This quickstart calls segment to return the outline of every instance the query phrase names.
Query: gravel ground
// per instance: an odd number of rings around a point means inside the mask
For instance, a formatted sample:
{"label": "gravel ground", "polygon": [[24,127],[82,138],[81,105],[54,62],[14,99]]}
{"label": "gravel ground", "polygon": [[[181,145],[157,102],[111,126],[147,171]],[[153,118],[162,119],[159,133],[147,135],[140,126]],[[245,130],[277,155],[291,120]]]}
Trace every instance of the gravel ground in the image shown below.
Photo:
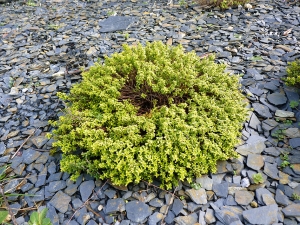
{"label": "gravel ground", "polygon": [[[216,9],[206,10],[188,1],[186,6],[181,6],[175,0],[173,5],[168,5],[166,1],[99,1],[43,0],[41,1],[18,1],[0,5],[0,165],[10,164],[10,173],[18,178],[2,185],[5,191],[9,193],[32,194],[33,196],[21,196],[9,197],[10,205],[15,215],[12,222],[16,224],[26,224],[34,207],[48,207],[47,215],[54,224],[123,224],[202,224],[300,224],[300,187],[300,121],[298,89],[285,86],[281,79],[285,76],[287,63],[300,58],[300,5],[281,1],[263,0],[252,3],[249,8],[241,7],[224,11]],[[211,52],[216,54],[216,62],[228,64],[227,71],[241,78],[242,90],[254,111],[250,114],[242,132],[243,144],[237,147],[236,151],[240,154],[240,158],[219,163],[217,173],[196,178],[196,183],[201,183],[202,187],[196,190],[186,183],[181,183],[175,190],[161,190],[156,183],[150,184],[146,182],[126,187],[115,186],[106,181],[95,180],[87,175],[83,175],[75,182],[70,181],[68,174],[60,172],[59,164],[60,154],[50,155],[52,140],[45,137],[52,129],[48,124],[48,120],[55,120],[62,114],[63,104],[56,95],[57,91],[68,92],[73,84],[81,81],[80,69],[86,69],[105,56],[120,51],[123,43],[134,44],[160,40],[170,45],[182,44],[187,51],[195,50],[199,57]],[[253,176],[258,173],[262,174],[263,182],[256,185]]]}

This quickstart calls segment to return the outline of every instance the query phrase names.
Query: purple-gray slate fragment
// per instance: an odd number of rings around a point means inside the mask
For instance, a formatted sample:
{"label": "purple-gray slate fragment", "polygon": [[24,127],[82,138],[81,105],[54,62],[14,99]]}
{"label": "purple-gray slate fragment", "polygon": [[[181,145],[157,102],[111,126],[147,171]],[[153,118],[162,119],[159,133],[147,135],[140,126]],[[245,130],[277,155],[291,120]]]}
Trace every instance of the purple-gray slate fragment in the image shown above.
{"label": "purple-gray slate fragment", "polygon": [[108,32],[112,32],[116,31],[125,30],[129,28],[131,24],[135,22],[137,20],[136,17],[122,16],[111,16],[106,19],[98,22],[101,27],[99,31],[103,33]]}

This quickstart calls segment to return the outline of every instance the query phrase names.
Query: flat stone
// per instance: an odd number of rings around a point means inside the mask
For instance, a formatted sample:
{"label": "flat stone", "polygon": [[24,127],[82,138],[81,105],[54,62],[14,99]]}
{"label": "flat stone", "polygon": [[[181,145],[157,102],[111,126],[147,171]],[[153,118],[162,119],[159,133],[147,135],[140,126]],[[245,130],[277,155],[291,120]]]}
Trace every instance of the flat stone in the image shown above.
{"label": "flat stone", "polygon": [[267,162],[265,162],[264,169],[264,173],[268,176],[276,180],[279,180],[278,171],[277,165],[276,163],[272,164]]}
{"label": "flat stone", "polygon": [[191,198],[191,200],[197,204],[206,204],[207,202],[207,196],[204,188],[201,188],[197,190],[193,189],[190,189],[186,190],[186,194]]}
{"label": "flat stone", "polygon": [[252,77],[256,80],[262,80],[263,78],[261,74],[254,68],[251,68],[247,69],[247,75],[251,76]]}
{"label": "flat stone", "polygon": [[255,190],[255,195],[257,200],[260,205],[263,205],[264,203],[262,199],[262,195],[266,194],[271,196],[273,199],[272,193],[268,190],[264,188],[259,188]]}
{"label": "flat stone", "polygon": [[170,224],[174,221],[175,215],[172,211],[168,211],[167,215],[164,220],[167,224]]}
{"label": "flat stone", "polygon": [[293,163],[292,165],[292,169],[295,174],[300,175],[300,163]]}
{"label": "flat stone", "polygon": [[156,207],[162,207],[164,203],[162,203],[164,202],[157,198],[154,199],[149,202],[150,207],[151,206]]}
{"label": "flat stone", "polygon": [[5,142],[0,142],[0,155],[2,155],[6,149],[6,147],[4,143]]}
{"label": "flat stone", "polygon": [[58,192],[56,191],[61,190],[63,189],[67,186],[65,181],[61,180],[59,181],[54,181],[49,183],[49,187],[48,191],[51,192]]}
{"label": "flat stone", "polygon": [[149,225],[155,225],[161,220],[165,217],[164,216],[162,213],[156,212],[150,216],[148,220]]}
{"label": "flat stone", "polygon": [[251,203],[253,201],[254,197],[254,196],[251,192],[247,191],[237,191],[235,194],[235,200],[238,204],[243,205],[247,205]]}
{"label": "flat stone", "polygon": [[90,196],[95,187],[95,182],[93,180],[90,180],[82,182],[80,186],[79,185],[79,189],[81,196],[82,201],[85,202]]}
{"label": "flat stone", "polygon": [[28,150],[24,150],[22,155],[23,159],[23,163],[28,164],[30,164],[34,162],[41,154],[41,152],[35,150],[29,149]]}
{"label": "flat stone", "polygon": [[206,225],[205,218],[204,219],[205,213],[206,212],[200,211],[199,214],[199,224],[202,225]]}
{"label": "flat stone", "polygon": [[247,159],[247,166],[255,170],[259,170],[263,167],[264,163],[264,161],[262,155],[254,154],[248,154]]}
{"label": "flat stone", "polygon": [[251,224],[259,224],[270,225],[278,222],[278,215],[277,217],[278,211],[278,207],[276,204],[272,204],[274,205],[264,206],[248,210],[245,210],[243,213],[243,217],[245,220]]}
{"label": "flat stone", "polygon": [[175,218],[174,221],[179,225],[195,225],[198,221],[198,217],[196,213],[193,213],[187,216],[180,216]]}
{"label": "flat stone", "polygon": [[41,149],[49,140],[47,137],[43,136],[36,136],[31,138],[31,142],[38,148]]}
{"label": "flat stone", "polygon": [[275,115],[276,116],[283,118],[290,118],[295,116],[294,113],[294,112],[287,111],[281,110],[276,110]]}
{"label": "flat stone", "polygon": [[35,184],[35,188],[36,187],[44,186],[46,182],[47,172],[47,167],[46,165],[42,171],[41,170],[38,176],[37,180]]}
{"label": "flat stone", "polygon": [[283,133],[289,138],[300,138],[300,130],[297,128],[289,128],[283,131]]}
{"label": "flat stone", "polygon": [[284,194],[280,189],[276,189],[276,192],[275,199],[277,203],[277,204],[285,206],[289,205],[291,203],[288,197],[284,195]]}
{"label": "flat stone", "polygon": [[246,156],[249,154],[261,154],[261,153],[265,148],[266,146],[264,142],[266,141],[266,139],[260,136],[256,135],[252,135],[246,142],[246,144],[242,145],[237,147],[236,151],[242,155]]}
{"label": "flat stone", "polygon": [[110,189],[108,189],[104,191],[104,194],[110,198],[112,199],[112,197],[113,199],[116,193],[116,190]]}
{"label": "flat stone", "polygon": [[215,216],[219,219],[222,224],[230,224],[239,225],[243,225],[243,224],[240,220],[239,216],[237,215],[233,212],[227,209],[224,209],[220,210],[215,210]]}
{"label": "flat stone", "polygon": [[271,205],[276,204],[276,202],[274,198],[269,194],[262,194],[261,197],[262,200],[265,205]]}
{"label": "flat stone", "polygon": [[256,113],[252,113],[249,123],[249,126],[254,129],[257,130],[258,127],[261,123],[255,114]]}
{"label": "flat stone", "polygon": [[110,199],[108,200],[106,205],[105,212],[106,214],[110,214],[118,212],[122,212],[125,211],[125,202],[123,198],[118,198],[114,199]]}
{"label": "flat stone", "polygon": [[276,147],[268,147],[270,148],[266,148],[264,149],[264,153],[268,154],[269,155],[275,156],[276,157],[280,155],[281,154],[280,150]]}
{"label": "flat stone", "polygon": [[252,106],[254,110],[260,117],[265,118],[271,118],[272,116],[268,107],[262,104],[258,103],[252,103]]}
{"label": "flat stone", "polygon": [[287,96],[286,98],[285,94],[276,92],[277,93],[274,93],[267,95],[267,100],[272,104],[278,106],[276,105],[281,105],[286,103],[287,101]]}
{"label": "flat stone", "polygon": [[200,177],[196,178],[196,182],[200,184],[201,184],[202,187],[206,190],[212,190],[213,179],[212,181],[211,177],[210,179],[208,175],[203,175]]}
{"label": "flat stone", "polygon": [[282,184],[288,184],[290,181],[289,176],[290,178],[289,174],[287,174],[281,171],[279,171],[279,183]]}
{"label": "flat stone", "polygon": [[300,145],[300,138],[293,138],[289,140],[289,145],[293,148],[299,147]]}
{"label": "flat stone", "polygon": [[224,183],[217,184],[213,184],[213,190],[218,197],[226,198],[228,194],[228,183],[226,182],[222,182]]}
{"label": "flat stone", "polygon": [[49,203],[54,207],[60,212],[62,213],[66,213],[68,209],[68,206],[71,200],[71,197],[61,191],[58,191],[53,197],[50,201]]}
{"label": "flat stone", "polygon": [[214,215],[214,210],[209,208],[207,210],[204,218],[205,218],[206,223],[210,224],[216,222],[215,213]]}
{"label": "flat stone", "polygon": [[128,220],[129,218],[132,222],[139,223],[143,221],[149,216],[150,216],[152,212],[148,205],[140,201],[132,201],[127,203],[126,204],[125,208],[126,210]]}
{"label": "flat stone", "polygon": [[99,26],[101,26],[100,30],[99,31],[104,33],[105,32],[112,32],[116,31],[125,30],[133,23],[137,20],[135,17],[123,16],[111,16],[101,21],[99,21]]}
{"label": "flat stone", "polygon": [[293,204],[289,205],[286,207],[282,209],[283,214],[287,217],[300,217],[300,204]]}
{"label": "flat stone", "polygon": [[173,211],[176,216],[178,215],[183,208],[184,205],[183,204],[179,199],[175,199],[172,206],[171,210]]}

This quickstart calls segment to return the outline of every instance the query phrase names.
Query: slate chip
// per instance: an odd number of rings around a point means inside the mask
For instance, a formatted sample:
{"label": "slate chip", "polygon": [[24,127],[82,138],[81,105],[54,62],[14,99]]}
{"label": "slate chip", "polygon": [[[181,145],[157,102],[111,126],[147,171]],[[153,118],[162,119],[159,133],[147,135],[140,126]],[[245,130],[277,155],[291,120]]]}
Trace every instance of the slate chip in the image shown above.
{"label": "slate chip", "polygon": [[118,212],[122,212],[125,211],[125,202],[123,198],[117,198],[115,199],[110,199],[107,201],[105,210],[106,214],[110,214]]}
{"label": "slate chip", "polygon": [[243,218],[248,222],[251,224],[266,224],[264,225],[276,223],[278,222],[278,215],[277,217],[278,211],[278,207],[276,204],[272,204],[274,205],[264,206],[260,207],[243,211]]}
{"label": "slate chip", "polygon": [[54,207],[60,212],[62,213],[66,213],[68,209],[69,202],[71,201],[71,197],[67,195],[61,191],[58,191],[53,197],[50,201],[49,203]]}
{"label": "slate chip", "polygon": [[213,184],[213,190],[218,197],[222,198],[226,198],[228,194],[228,184],[227,182],[223,182],[219,184]]}
{"label": "slate chip", "polygon": [[136,17],[122,16],[111,16],[106,19],[102,21],[99,21],[99,25],[101,26],[100,31],[101,32],[105,33],[106,32],[112,32],[116,31],[125,30],[138,19],[134,18]]}
{"label": "slate chip", "polygon": [[93,189],[94,191],[95,185],[95,184],[93,180],[87,180],[89,181],[85,181],[80,184],[79,189],[81,196],[82,201],[84,202],[91,196]]}
{"label": "slate chip", "polygon": [[140,201],[131,201],[127,203],[126,203],[125,207],[127,215],[127,218],[131,220],[132,222],[139,223],[141,222],[149,216],[150,216],[152,211],[151,210],[148,205]]}

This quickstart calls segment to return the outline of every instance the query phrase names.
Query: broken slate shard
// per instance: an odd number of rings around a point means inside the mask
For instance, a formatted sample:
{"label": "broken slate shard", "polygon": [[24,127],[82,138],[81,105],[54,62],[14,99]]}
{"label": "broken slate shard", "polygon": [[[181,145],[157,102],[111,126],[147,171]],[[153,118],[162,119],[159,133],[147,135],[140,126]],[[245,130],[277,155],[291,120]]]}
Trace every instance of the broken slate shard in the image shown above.
{"label": "broken slate shard", "polygon": [[104,20],[100,20],[99,24],[101,27],[100,32],[112,32],[116,31],[125,30],[132,24],[136,21],[136,17],[122,16],[111,16]]}

